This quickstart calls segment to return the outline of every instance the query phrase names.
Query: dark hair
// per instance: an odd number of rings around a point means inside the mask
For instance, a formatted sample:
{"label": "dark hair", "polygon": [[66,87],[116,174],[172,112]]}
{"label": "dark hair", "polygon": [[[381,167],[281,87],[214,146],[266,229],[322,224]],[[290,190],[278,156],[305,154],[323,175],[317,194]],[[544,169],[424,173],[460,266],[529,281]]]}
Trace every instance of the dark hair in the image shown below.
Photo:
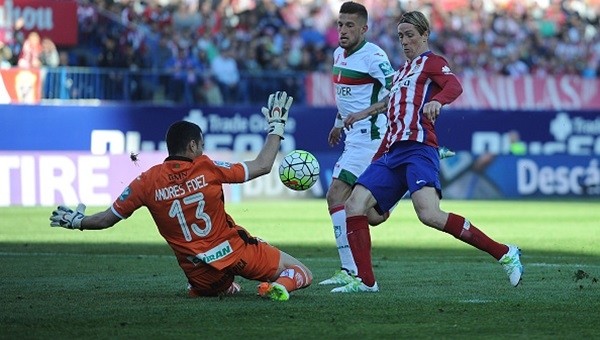
{"label": "dark hair", "polygon": [[361,4],[356,2],[350,1],[346,2],[344,2],[341,7],[339,13],[350,14],[356,14],[367,22],[368,20],[368,13],[366,7]]}
{"label": "dark hair", "polygon": [[418,11],[413,11],[402,14],[398,24],[407,23],[412,24],[416,28],[420,35],[423,35],[426,31],[430,31],[429,23],[427,19],[423,13]]}
{"label": "dark hair", "polygon": [[199,142],[202,138],[202,129],[197,125],[188,121],[179,121],[172,124],[169,128],[166,134],[166,140],[168,152],[170,156],[185,153],[188,143],[192,140]]}

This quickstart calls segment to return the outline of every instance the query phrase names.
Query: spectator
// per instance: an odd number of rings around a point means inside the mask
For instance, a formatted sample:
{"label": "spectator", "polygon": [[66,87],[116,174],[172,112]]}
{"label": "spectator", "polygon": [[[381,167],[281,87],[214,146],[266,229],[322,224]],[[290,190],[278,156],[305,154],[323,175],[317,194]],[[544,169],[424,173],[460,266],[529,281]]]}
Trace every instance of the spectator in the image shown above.
{"label": "spectator", "polygon": [[173,56],[166,64],[166,71],[171,75],[170,84],[168,87],[167,97],[175,102],[189,104],[193,104],[199,76],[204,69],[204,67],[187,49],[179,48],[177,55]]}
{"label": "spectator", "polygon": [[45,98],[54,98],[57,96],[60,79],[60,75],[54,70],[48,70],[48,68],[54,68],[58,66],[60,62],[60,57],[55,45],[51,39],[47,37],[44,37],[41,42],[42,50],[39,58],[41,63],[42,69],[41,76],[43,87],[43,94]]}
{"label": "spectator", "polygon": [[7,43],[11,50],[12,54],[11,65],[17,65],[25,40],[25,33],[23,30],[25,22],[23,18],[19,17],[15,22],[13,31],[11,33],[11,37]]}
{"label": "spectator", "polygon": [[40,55],[40,61],[43,66],[52,67],[56,67],[60,64],[60,59],[58,51],[53,41],[49,37],[43,38],[41,43],[42,47],[42,51]]}
{"label": "spectator", "polygon": [[238,86],[240,79],[240,75],[237,63],[233,55],[233,50],[230,48],[221,52],[221,54],[215,57],[212,61],[210,65],[212,73],[218,85],[225,100],[235,102],[239,99]]}
{"label": "spectator", "polygon": [[[272,71],[277,73],[278,82],[286,71],[310,72],[317,71],[330,72],[332,47],[336,47],[335,35],[338,0],[202,1],[198,0],[164,1],[80,0],[78,13],[80,44],[71,51],[74,66],[127,67],[126,45],[133,45],[133,55],[147,55],[143,68],[152,68],[159,73],[167,75],[165,54],[156,54],[160,39],[166,40],[175,55],[178,47],[207,56],[207,66],[224,50],[232,48],[241,74],[237,99],[258,98],[273,90]],[[368,40],[379,45],[391,58],[392,65],[401,65],[405,60],[401,48],[394,40],[396,21],[400,14],[410,10],[421,10],[430,14],[434,31],[429,39],[432,50],[446,55],[456,75],[488,75],[492,74],[548,76],[568,74],[597,78],[600,65],[600,18],[597,5],[592,1],[530,1],[523,4],[511,0],[471,1],[379,1],[369,0],[365,2],[373,14],[369,22]],[[25,38],[23,18],[18,18],[10,32],[10,40],[4,42],[12,52],[11,66],[17,64]],[[199,94],[205,83],[198,78],[197,87],[187,100],[204,100]],[[163,92],[155,86],[161,82],[156,75],[151,81],[154,95]],[[111,39],[117,42],[111,47],[106,46]]]}
{"label": "spectator", "polygon": [[91,2],[90,0],[81,0],[77,8],[79,42],[88,46],[90,46],[97,43],[96,38],[94,31],[98,24],[98,12],[95,6]]}
{"label": "spectator", "polygon": [[172,18],[173,22],[173,27],[175,31],[182,32],[180,31],[196,32],[200,27],[202,23],[202,18],[198,10],[197,1],[195,5],[186,3],[185,1],[179,3],[177,9]]}
{"label": "spectator", "polygon": [[12,67],[11,61],[12,57],[12,52],[9,46],[0,41],[0,69],[7,69]]}
{"label": "spectator", "polygon": [[218,85],[208,74],[203,77],[203,82],[199,92],[200,102],[209,106],[221,106],[224,104],[224,100]]}
{"label": "spectator", "polygon": [[145,80],[140,71],[146,67],[142,54],[136,51],[133,46],[127,45],[122,48],[124,49],[123,64],[129,68],[129,83],[128,94],[130,99],[135,100],[141,100],[148,99],[150,96],[149,92],[146,88]]}
{"label": "spectator", "polygon": [[154,92],[160,98],[164,97],[168,87],[170,75],[165,70],[168,63],[173,57],[177,48],[167,34],[162,34],[160,37],[158,42],[150,54],[150,68],[158,74],[156,77],[155,84],[157,87]]}
{"label": "spectator", "polygon": [[40,59],[42,51],[42,46],[39,34],[35,31],[31,31],[28,35],[23,45],[23,47],[19,56],[18,63],[17,65],[22,68],[38,68],[42,66],[41,60]]}
{"label": "spectator", "polygon": [[102,50],[98,58],[98,66],[108,68],[115,68],[124,67],[123,58],[122,54],[119,50],[115,39],[111,37],[105,37]]}

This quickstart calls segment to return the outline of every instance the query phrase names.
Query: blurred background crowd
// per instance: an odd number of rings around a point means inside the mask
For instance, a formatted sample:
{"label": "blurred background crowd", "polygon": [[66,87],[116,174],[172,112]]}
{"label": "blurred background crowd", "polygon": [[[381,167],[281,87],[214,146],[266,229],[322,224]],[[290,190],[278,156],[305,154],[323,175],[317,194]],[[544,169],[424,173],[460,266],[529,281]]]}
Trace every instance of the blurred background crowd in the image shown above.
{"label": "blurred background crowd", "polygon": [[[219,106],[225,97],[245,102],[249,93],[239,86],[241,75],[275,72],[319,71],[330,72],[332,51],[337,47],[337,15],[343,0],[79,0],[78,5],[79,45],[64,49],[32,32],[27,37],[19,33],[19,21],[15,25],[14,40],[0,48],[0,67],[49,67],[65,66],[76,67],[125,68],[132,70],[158,70],[163,75],[157,80],[165,97],[175,101],[195,102],[200,101]],[[429,16],[432,27],[430,43],[433,50],[446,56],[457,75],[501,74],[509,76],[532,75],[575,75],[592,78],[600,75],[600,0],[497,0],[493,1],[469,0],[408,1],[404,0],[359,0],[370,10],[368,40],[379,45],[387,52],[395,68],[405,61],[396,36],[397,18],[407,10],[421,10]],[[189,91],[190,84],[202,90],[195,94]],[[149,95],[140,90],[139,97]]]}

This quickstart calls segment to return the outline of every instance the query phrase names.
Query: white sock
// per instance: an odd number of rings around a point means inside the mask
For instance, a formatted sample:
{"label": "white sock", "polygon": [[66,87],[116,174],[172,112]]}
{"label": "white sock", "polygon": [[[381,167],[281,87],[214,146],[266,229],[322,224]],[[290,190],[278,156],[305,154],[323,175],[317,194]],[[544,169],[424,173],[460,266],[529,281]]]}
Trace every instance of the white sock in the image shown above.
{"label": "white sock", "polygon": [[331,214],[331,218],[333,225],[334,233],[337,247],[341,263],[341,267],[347,270],[350,274],[357,275],[358,271],[357,267],[352,254],[351,250],[349,246],[347,235],[346,216],[345,210],[341,209]]}

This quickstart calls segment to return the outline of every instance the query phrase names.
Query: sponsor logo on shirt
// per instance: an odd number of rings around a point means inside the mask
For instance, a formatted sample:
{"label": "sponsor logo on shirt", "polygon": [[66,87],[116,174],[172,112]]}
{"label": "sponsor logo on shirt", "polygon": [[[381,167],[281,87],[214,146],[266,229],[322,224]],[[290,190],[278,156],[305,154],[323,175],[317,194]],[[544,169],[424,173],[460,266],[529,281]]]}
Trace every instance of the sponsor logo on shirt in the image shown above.
{"label": "sponsor logo on shirt", "polygon": [[204,253],[200,253],[195,256],[187,257],[191,262],[196,263],[202,262],[208,264],[224,258],[231,254],[233,250],[229,242],[225,241],[220,244]]}
{"label": "sponsor logo on shirt", "polygon": [[448,66],[446,65],[442,67],[442,73],[447,74],[451,74],[452,72]]}
{"label": "sponsor logo on shirt", "polygon": [[379,64],[379,67],[385,76],[387,76],[395,72],[389,62],[383,62]]}

